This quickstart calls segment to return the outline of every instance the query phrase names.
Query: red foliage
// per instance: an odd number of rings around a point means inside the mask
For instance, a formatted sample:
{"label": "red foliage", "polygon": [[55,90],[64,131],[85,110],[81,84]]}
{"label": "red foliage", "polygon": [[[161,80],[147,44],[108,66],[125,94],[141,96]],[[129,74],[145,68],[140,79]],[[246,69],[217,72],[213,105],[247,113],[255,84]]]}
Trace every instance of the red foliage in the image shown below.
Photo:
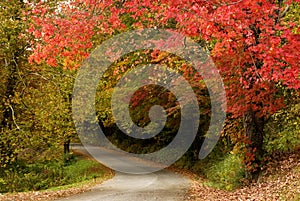
{"label": "red foliage", "polygon": [[228,110],[235,118],[243,115],[245,111],[251,109],[259,116],[268,116],[283,107],[283,98],[277,92],[277,84],[283,85],[295,89],[300,89],[299,68],[300,48],[300,35],[292,32],[296,28],[294,23],[282,21],[281,15],[285,7],[272,0],[198,0],[194,1],[186,0],[163,0],[157,1],[141,0],[113,1],[103,1],[99,3],[94,0],[77,0],[70,3],[60,4],[59,11],[51,8],[44,3],[33,5],[33,23],[29,31],[38,39],[33,43],[34,53],[30,60],[38,62],[44,61],[53,66],[61,64],[69,68],[77,67],[83,59],[87,57],[89,52],[93,46],[92,37],[99,33],[112,34],[116,29],[121,30],[125,28],[121,18],[122,14],[129,13],[136,22],[133,26],[162,27],[171,19],[176,21],[178,30],[190,36],[196,36],[213,43],[212,56],[224,79],[226,87],[228,102]]}
{"label": "red foliage", "polygon": [[291,31],[296,25],[292,23],[283,23],[279,16],[284,9],[280,7],[275,1],[247,0],[241,1],[209,1],[210,3],[205,4],[206,1],[180,1],[180,3],[169,2],[168,9],[165,10],[163,19],[174,17],[180,25],[182,31],[187,34],[193,36],[200,36],[207,41],[216,42],[212,52],[212,56],[216,64],[223,76],[227,88],[228,106],[228,110],[234,117],[238,117],[251,108],[259,116],[266,116],[272,114],[278,109],[283,107],[283,98],[277,95],[276,84],[280,83],[290,88],[300,89],[299,68],[299,63],[300,53],[298,49],[300,43],[299,34],[295,34]]}

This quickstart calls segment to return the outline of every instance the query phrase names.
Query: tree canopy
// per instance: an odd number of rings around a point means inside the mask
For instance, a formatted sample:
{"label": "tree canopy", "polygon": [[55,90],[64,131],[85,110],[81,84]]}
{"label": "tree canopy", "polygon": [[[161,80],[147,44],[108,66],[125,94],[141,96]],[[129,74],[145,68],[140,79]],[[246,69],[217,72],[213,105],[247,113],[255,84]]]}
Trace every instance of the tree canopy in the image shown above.
{"label": "tree canopy", "polygon": [[245,0],[241,1],[221,0],[208,1],[204,0],[191,1],[187,0],[168,0],[152,1],[148,0],[104,1],[98,2],[94,0],[75,0],[67,2],[59,1],[50,5],[42,2],[30,4],[33,9],[32,23],[29,30],[36,38],[32,45],[33,53],[30,59],[38,63],[45,62],[52,67],[61,66],[71,69],[78,68],[80,64],[89,54],[94,47],[107,37],[128,30],[138,28],[171,28],[192,37],[211,53],[211,56],[223,77],[226,88],[228,107],[228,114],[230,118],[243,118],[245,136],[249,141],[248,151],[255,155],[253,159],[259,164],[263,144],[264,126],[269,117],[285,105],[283,90],[298,90],[300,86],[299,72],[300,44],[299,25],[289,16],[292,9],[299,1],[267,0]]}

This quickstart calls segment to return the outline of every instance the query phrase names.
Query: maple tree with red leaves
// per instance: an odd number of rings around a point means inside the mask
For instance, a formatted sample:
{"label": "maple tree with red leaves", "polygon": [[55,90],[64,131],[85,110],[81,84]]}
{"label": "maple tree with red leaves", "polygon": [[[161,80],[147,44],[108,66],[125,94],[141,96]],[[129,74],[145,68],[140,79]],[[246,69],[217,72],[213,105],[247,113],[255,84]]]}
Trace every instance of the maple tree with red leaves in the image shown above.
{"label": "maple tree with red leaves", "polygon": [[[51,6],[45,3],[32,4],[33,12],[32,25],[29,30],[37,39],[32,43],[33,51],[31,61],[39,62],[43,61],[52,66],[63,66],[67,68],[77,68],[99,42],[95,39],[97,35],[112,35],[129,29],[149,27],[172,28],[198,40],[209,50],[214,61],[223,77],[226,87],[228,107],[228,115],[232,118],[243,118],[245,134],[248,140],[248,150],[253,156],[251,161],[260,166],[260,159],[263,154],[263,144],[264,126],[270,116],[278,110],[284,107],[284,99],[279,88],[285,87],[289,89],[298,90],[300,86],[299,72],[300,44],[299,28],[294,22],[286,20],[284,17],[292,3],[299,3],[299,0],[292,1],[274,0],[198,0],[194,1],[186,0],[162,0],[158,1],[142,0],[109,1],[83,0],[74,0],[67,3],[59,2]],[[253,174],[254,178],[259,171],[259,166]],[[130,24],[125,20],[131,18]]]}

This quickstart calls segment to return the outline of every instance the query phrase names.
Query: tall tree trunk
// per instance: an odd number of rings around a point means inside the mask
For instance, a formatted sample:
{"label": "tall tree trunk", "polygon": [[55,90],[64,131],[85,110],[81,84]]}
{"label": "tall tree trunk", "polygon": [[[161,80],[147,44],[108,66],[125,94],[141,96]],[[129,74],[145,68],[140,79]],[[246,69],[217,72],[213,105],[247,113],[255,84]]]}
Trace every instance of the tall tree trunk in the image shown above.
{"label": "tall tree trunk", "polygon": [[[63,137],[65,137],[64,142],[64,154],[68,154],[70,151],[70,147],[71,137],[68,133]],[[72,99],[72,95],[70,92],[64,100],[66,103],[68,107],[68,110],[71,114],[72,112],[72,107],[71,109]],[[69,117],[64,120],[67,122],[71,121],[73,120]],[[65,129],[69,129],[67,126]]]}
{"label": "tall tree trunk", "polygon": [[263,146],[264,126],[265,122],[263,117],[257,117],[253,111],[249,109],[244,115],[244,124],[245,132],[246,136],[251,143],[247,145],[248,152],[254,154],[254,159],[253,164],[257,164],[257,168],[252,171],[248,172],[247,173],[248,177],[253,180],[258,181],[261,169],[261,165],[263,154]]}

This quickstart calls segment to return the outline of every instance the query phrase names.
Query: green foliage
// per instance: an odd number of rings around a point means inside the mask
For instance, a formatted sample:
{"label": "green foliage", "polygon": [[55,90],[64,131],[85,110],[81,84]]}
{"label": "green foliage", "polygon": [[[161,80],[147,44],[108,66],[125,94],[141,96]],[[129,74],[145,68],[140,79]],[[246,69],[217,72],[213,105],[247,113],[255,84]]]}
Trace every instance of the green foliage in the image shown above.
{"label": "green foliage", "polygon": [[185,169],[191,171],[196,174],[201,175],[207,178],[205,185],[224,190],[233,190],[240,187],[242,181],[245,175],[245,170],[243,160],[243,154],[239,153],[235,153],[235,150],[233,150],[233,145],[226,137],[221,137],[215,148],[213,150],[206,158],[202,160],[196,159],[198,152],[194,155],[191,149],[181,158],[175,163],[176,167]]}
{"label": "green foliage", "polygon": [[26,7],[22,1],[13,0],[11,1],[0,1],[0,19],[1,23],[0,30],[0,104],[0,168],[15,161],[17,156],[18,151],[23,147],[19,145],[21,137],[18,136],[19,125],[16,120],[19,112],[18,109],[21,103],[20,96],[21,93],[16,91],[17,86],[22,84],[21,73],[23,69],[27,54],[26,47],[29,38],[24,35],[27,24],[22,21],[24,11],[26,11]]}
{"label": "green foliage", "polygon": [[26,161],[29,164],[42,155],[46,161],[57,156],[51,152],[53,147],[58,147],[66,140],[75,138],[76,134],[71,115],[71,95],[76,71],[64,70],[58,67],[54,69],[44,65],[32,65],[28,63],[29,48],[29,43],[32,37],[27,31],[29,21],[25,19],[25,12],[29,9],[23,1],[14,0],[10,1],[5,0],[0,2],[0,19],[1,23],[0,30],[0,127],[0,168],[5,168],[15,162],[19,158]]}
{"label": "green foliage", "polygon": [[75,155],[74,157],[73,153],[64,153],[63,157],[63,161],[65,166],[71,165],[75,160]]}
{"label": "green foliage", "polygon": [[26,191],[47,189],[51,187],[59,186],[81,182],[87,180],[93,179],[104,175],[104,167],[97,162],[92,160],[81,158],[76,157],[69,161],[68,165],[62,162],[62,160],[57,161],[53,160],[49,161],[39,162],[27,165],[20,161],[12,167],[0,172],[0,193]]}
{"label": "green foliage", "polygon": [[[297,28],[299,28],[300,26],[300,4],[295,2],[290,5],[284,18],[285,21],[290,22],[288,21],[292,22],[295,22],[297,24]],[[299,34],[299,29],[298,32],[296,28],[293,30],[294,32]]]}
{"label": "green foliage", "polygon": [[193,162],[190,157],[187,154],[183,156],[175,163],[176,167],[183,169],[191,170],[191,169],[195,170],[197,166],[197,164],[193,163]]}
{"label": "green foliage", "polygon": [[62,69],[55,69],[44,66],[31,66],[31,68],[27,67],[18,73],[22,79],[22,84],[15,86],[15,96],[11,98],[11,103],[14,103],[13,107],[14,111],[14,126],[18,126],[18,129],[3,129],[0,138],[0,150],[1,154],[0,161],[0,165],[4,167],[18,158],[25,160],[30,163],[38,158],[43,157],[46,161],[56,157],[56,153],[53,148],[59,148],[66,139],[77,140],[76,132],[72,119],[70,94],[71,94],[74,77],[73,75],[75,72],[62,71]]}
{"label": "green foliage", "polygon": [[290,106],[283,110],[279,111],[273,115],[270,121],[266,126],[266,131],[265,142],[266,140],[265,148],[268,153],[271,154],[274,152],[289,152],[294,150],[300,146],[300,116],[299,118],[300,110],[300,104],[298,103]]}
{"label": "green foliage", "polygon": [[244,175],[243,161],[242,160],[239,156],[233,154],[229,154],[224,157],[224,159],[216,163],[209,168],[205,173],[210,182],[207,184],[221,189],[229,190],[232,190],[240,186],[241,180],[243,179]]}

